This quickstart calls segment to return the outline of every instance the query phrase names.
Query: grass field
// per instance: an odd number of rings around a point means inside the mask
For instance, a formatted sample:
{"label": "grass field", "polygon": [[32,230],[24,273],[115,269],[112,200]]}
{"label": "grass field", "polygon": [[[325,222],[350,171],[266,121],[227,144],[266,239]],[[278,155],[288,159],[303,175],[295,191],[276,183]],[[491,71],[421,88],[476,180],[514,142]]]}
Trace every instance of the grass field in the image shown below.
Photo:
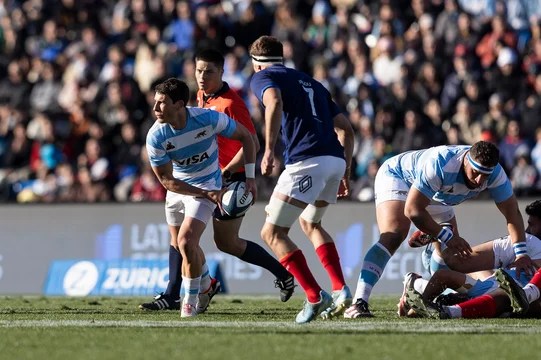
{"label": "grass field", "polygon": [[181,319],[177,311],[143,312],[136,307],[140,302],[149,299],[100,297],[92,298],[9,297],[0,297],[0,359],[213,359],[281,359],[285,360],[308,359],[380,359],[536,359],[541,352],[539,320],[511,319],[455,320],[401,319],[396,314],[397,297],[374,297],[371,305],[375,318],[356,320],[339,319],[331,321],[318,320],[306,325],[296,325],[293,319],[302,306],[301,297],[295,297],[286,303],[267,297],[254,297],[217,295],[207,313],[191,319]]}

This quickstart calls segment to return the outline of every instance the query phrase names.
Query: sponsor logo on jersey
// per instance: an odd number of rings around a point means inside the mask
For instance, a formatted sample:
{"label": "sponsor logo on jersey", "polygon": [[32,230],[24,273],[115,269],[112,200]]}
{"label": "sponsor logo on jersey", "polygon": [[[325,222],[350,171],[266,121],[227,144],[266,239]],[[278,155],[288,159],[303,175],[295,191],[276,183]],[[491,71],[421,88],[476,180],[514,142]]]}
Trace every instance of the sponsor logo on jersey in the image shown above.
{"label": "sponsor logo on jersey", "polygon": [[205,152],[201,154],[197,154],[187,158],[180,160],[174,160],[175,163],[180,166],[185,166],[197,164],[202,162],[208,159],[209,155]]}

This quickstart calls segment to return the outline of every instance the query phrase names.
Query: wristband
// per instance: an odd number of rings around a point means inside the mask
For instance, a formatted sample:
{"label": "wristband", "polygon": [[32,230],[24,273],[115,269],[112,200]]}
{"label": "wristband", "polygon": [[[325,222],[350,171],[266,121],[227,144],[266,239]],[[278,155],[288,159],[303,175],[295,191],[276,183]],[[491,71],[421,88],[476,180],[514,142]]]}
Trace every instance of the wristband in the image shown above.
{"label": "wristband", "polygon": [[244,165],[246,177],[247,178],[255,179],[255,163],[249,163]]}
{"label": "wristband", "polygon": [[440,242],[444,244],[446,244],[453,236],[453,231],[447,227],[442,227],[441,231],[438,233],[437,237]]}
{"label": "wristband", "polygon": [[513,244],[513,250],[515,254],[516,257],[522,256],[523,255],[527,255],[527,246],[525,242],[521,242]]}

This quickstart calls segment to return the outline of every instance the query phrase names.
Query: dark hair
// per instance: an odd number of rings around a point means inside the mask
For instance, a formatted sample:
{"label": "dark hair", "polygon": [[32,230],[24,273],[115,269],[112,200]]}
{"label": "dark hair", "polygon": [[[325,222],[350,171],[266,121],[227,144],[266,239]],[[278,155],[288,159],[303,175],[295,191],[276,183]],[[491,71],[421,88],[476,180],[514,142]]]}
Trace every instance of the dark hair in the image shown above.
{"label": "dark hair", "polygon": [[155,87],[155,91],[170,97],[174,104],[181,99],[184,103],[185,106],[188,103],[190,92],[188,87],[186,83],[176,78],[169,78]]}
{"label": "dark hair", "polygon": [[283,57],[283,44],[276,38],[272,36],[260,36],[251,46],[249,52],[251,56],[262,56]]}
{"label": "dark hair", "polygon": [[525,210],[527,214],[528,215],[537,217],[541,219],[541,200],[537,200],[527,205]]}
{"label": "dark hair", "polygon": [[214,49],[205,49],[198,52],[195,57],[195,61],[203,61],[212,63],[218,67],[221,68],[225,67],[224,66],[224,56],[218,51]]}
{"label": "dark hair", "polygon": [[470,149],[470,154],[474,160],[478,162],[482,165],[488,167],[493,167],[497,165],[499,161],[499,149],[493,143],[486,141],[479,141],[474,143]]}

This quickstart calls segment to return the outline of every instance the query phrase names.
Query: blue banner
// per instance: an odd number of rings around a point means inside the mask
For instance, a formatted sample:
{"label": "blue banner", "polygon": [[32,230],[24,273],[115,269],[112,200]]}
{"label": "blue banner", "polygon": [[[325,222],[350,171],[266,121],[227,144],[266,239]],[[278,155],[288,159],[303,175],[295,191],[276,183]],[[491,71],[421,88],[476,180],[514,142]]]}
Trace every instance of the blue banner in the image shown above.
{"label": "blue banner", "polygon": [[[168,260],[127,259],[105,260],[88,260],[82,259],[80,260],[58,260],[51,263],[44,286],[44,295],[71,296],[87,296],[102,295],[115,296],[119,295],[138,296],[155,295],[166,290],[168,279]],[[209,259],[207,262],[211,276],[217,278],[222,284],[222,292],[226,292],[227,290],[218,262]]]}

